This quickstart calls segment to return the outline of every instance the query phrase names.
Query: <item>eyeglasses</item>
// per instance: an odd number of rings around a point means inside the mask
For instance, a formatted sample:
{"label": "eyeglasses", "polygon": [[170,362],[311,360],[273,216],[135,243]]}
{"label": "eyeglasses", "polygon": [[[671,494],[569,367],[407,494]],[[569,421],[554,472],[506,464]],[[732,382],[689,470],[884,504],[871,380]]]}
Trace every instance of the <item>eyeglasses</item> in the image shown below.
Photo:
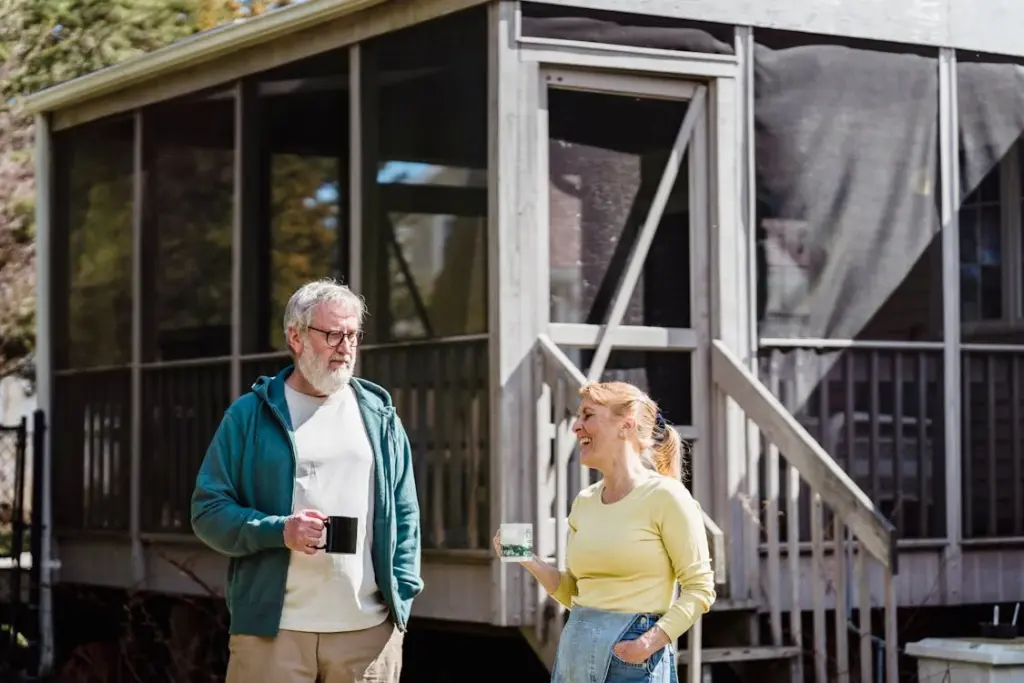
{"label": "eyeglasses", "polygon": [[322,333],[328,346],[337,347],[346,341],[352,346],[358,346],[363,338],[363,330],[348,331],[334,330],[325,330],[311,326],[307,329]]}

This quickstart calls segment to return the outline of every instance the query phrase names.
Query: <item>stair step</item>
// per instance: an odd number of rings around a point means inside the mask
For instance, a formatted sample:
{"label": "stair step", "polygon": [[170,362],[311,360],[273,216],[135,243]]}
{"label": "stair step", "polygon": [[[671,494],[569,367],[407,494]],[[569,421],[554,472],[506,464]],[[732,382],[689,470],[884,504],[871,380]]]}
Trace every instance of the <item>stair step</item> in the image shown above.
{"label": "stair step", "polygon": [[[796,646],[741,646],[737,647],[715,648],[703,648],[702,653],[701,664],[729,663],[751,661],[762,661],[788,659],[801,655],[801,649]],[[689,661],[689,651],[683,646],[677,656],[677,664],[686,665]]]}

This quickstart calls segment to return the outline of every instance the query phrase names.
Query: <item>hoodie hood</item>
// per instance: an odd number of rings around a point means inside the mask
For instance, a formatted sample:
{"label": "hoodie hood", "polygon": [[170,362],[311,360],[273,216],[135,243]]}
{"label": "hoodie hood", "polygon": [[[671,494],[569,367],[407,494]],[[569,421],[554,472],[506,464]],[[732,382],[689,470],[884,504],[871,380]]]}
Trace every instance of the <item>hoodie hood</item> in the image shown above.
{"label": "hoodie hood", "polygon": [[[363,407],[377,412],[386,417],[390,417],[394,412],[394,405],[389,392],[379,385],[362,378],[352,377],[351,384],[356,393],[358,401]],[[282,412],[284,416],[288,416],[288,411],[282,409],[286,404],[284,392],[285,381],[295,369],[295,365],[290,365],[273,376],[260,376],[251,386],[252,391],[265,402]]]}

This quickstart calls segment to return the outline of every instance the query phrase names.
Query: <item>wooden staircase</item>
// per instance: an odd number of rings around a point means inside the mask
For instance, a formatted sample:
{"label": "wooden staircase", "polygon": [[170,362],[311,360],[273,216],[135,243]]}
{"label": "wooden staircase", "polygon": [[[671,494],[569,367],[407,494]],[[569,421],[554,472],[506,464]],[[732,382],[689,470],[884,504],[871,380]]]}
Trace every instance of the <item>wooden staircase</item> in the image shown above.
{"label": "wooden staircase", "polygon": [[[714,400],[721,402],[717,415],[729,417],[728,429],[754,424],[766,445],[762,525],[764,540],[760,550],[766,569],[758,592],[749,596],[730,596],[727,538],[712,518],[705,516],[718,596],[716,603],[679,644],[680,681],[699,683],[756,680],[763,683],[849,683],[857,675],[862,683],[898,682],[893,576],[896,571],[896,538],[893,526],[836,463],[741,360],[720,341],[715,340],[710,351]],[[546,335],[539,336],[535,349],[535,382],[539,392],[537,404],[538,454],[552,453],[550,460],[538,457],[535,520],[538,549],[547,549],[550,561],[565,569],[569,489],[589,485],[589,472],[570,472],[569,464],[574,445],[571,430],[580,388],[587,379]],[[520,630],[540,659],[551,668],[567,612],[538,588],[533,624]],[[800,482],[810,490],[810,544],[800,543]],[[873,591],[882,594],[885,616],[884,639],[872,636],[870,617]],[[881,656],[884,660],[884,679],[874,680]],[[833,620],[830,639],[826,611],[843,615]],[[780,475],[787,482],[785,500],[780,501]],[[800,562],[809,549],[811,560],[809,573]],[[810,612],[810,629],[804,629],[804,614]],[[783,559],[787,576],[783,582]]]}

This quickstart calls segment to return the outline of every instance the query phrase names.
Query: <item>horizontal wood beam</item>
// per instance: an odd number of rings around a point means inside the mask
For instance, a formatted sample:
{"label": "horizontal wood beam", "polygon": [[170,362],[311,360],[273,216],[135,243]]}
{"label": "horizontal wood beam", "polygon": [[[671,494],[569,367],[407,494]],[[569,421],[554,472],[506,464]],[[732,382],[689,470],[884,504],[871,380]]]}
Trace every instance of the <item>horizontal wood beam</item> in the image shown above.
{"label": "horizontal wood beam", "polygon": [[[690,351],[695,351],[698,347],[698,336],[696,330],[685,328],[651,327],[640,326],[620,326],[608,331],[611,337],[611,345],[614,350]],[[548,334],[551,340],[559,346],[577,347],[596,347],[605,326],[575,323],[553,323],[548,326]]]}
{"label": "horizontal wood beam", "polygon": [[548,362],[553,363],[562,374],[575,385],[572,389],[578,390],[587,384],[587,379],[580,370],[552,340],[550,336],[541,333],[537,340],[537,347]]}

